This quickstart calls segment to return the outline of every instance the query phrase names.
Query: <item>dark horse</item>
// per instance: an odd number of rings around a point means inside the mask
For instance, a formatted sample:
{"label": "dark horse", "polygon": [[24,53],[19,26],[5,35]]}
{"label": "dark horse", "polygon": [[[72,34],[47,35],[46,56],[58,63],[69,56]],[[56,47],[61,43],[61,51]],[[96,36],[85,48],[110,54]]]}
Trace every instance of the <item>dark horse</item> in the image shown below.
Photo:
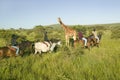
{"label": "dark horse", "polygon": [[[32,48],[33,42],[27,40],[25,41],[21,41],[23,42],[19,43],[19,53],[22,57],[24,54],[25,53],[31,53],[33,49]],[[15,49],[10,46],[6,46],[4,47],[0,47],[0,57],[7,57],[16,56],[16,49]]]}
{"label": "dark horse", "polygon": [[22,57],[24,54],[29,54],[33,52],[33,43],[35,43],[27,40],[26,41],[22,41],[19,45],[20,53]]}
{"label": "dark horse", "polygon": [[[99,43],[101,42],[97,43],[97,39],[92,35],[91,35],[87,37],[87,42],[90,46],[94,47],[92,46],[96,46],[99,47]],[[99,35],[98,33],[98,37],[100,41],[102,37],[102,36],[101,32]]]}

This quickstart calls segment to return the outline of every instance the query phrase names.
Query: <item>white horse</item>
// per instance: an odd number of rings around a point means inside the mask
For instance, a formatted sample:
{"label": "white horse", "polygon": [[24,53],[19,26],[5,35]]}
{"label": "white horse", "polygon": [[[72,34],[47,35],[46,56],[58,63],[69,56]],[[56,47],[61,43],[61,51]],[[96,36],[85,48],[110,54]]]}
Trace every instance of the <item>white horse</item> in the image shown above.
{"label": "white horse", "polygon": [[37,54],[38,51],[41,55],[42,52],[54,51],[54,49],[57,45],[61,45],[61,41],[55,42],[57,43],[53,42],[54,43],[45,41],[43,42],[36,42],[35,45],[35,53],[33,54]]}

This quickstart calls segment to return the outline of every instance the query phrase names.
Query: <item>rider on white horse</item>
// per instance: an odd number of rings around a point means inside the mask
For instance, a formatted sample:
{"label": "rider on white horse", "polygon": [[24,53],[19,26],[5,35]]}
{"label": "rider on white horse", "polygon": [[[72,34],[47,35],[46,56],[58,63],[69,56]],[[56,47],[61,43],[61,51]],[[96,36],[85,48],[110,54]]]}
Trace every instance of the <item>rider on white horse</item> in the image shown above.
{"label": "rider on white horse", "polygon": [[36,42],[35,45],[35,53],[36,55],[38,51],[41,55],[42,52],[53,51],[54,51],[54,49],[57,45],[61,45],[61,41],[55,42],[49,42],[46,41],[42,42]]}

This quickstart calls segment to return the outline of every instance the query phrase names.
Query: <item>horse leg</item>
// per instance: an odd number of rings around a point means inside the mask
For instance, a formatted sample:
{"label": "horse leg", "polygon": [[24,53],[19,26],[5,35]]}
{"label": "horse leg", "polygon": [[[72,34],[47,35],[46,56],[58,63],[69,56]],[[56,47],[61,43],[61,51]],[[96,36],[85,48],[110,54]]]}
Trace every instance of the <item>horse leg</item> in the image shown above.
{"label": "horse leg", "polygon": [[40,50],[38,51],[41,56],[42,51]]}
{"label": "horse leg", "polygon": [[37,54],[38,51],[35,49],[35,53],[33,54]]}
{"label": "horse leg", "polygon": [[90,43],[87,43],[86,45],[86,49],[87,47],[89,50],[90,46]]}
{"label": "horse leg", "polygon": [[3,57],[4,53],[3,55],[3,50],[0,50],[0,57]]}
{"label": "horse leg", "polygon": [[78,42],[76,41],[78,40],[74,41],[74,45],[73,45],[75,49],[76,47]]}
{"label": "horse leg", "polygon": [[99,48],[99,43],[97,43],[97,47]]}
{"label": "horse leg", "polygon": [[81,43],[81,47],[84,48],[84,41],[83,40],[79,40],[79,43]]}

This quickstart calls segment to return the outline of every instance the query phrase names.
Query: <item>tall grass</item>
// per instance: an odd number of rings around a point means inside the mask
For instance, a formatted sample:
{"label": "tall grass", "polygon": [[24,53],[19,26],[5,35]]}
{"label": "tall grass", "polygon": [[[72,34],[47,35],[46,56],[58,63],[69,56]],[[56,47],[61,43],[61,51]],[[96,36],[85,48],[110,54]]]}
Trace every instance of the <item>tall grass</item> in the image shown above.
{"label": "tall grass", "polygon": [[86,49],[83,49],[79,47],[75,48],[71,47],[70,48],[63,45],[63,46],[59,48],[57,52],[49,53],[44,53],[41,55],[33,55],[33,53],[31,53],[31,55],[23,57],[18,57],[14,58],[14,57],[2,59],[0,61],[0,79],[3,80],[120,80],[120,54],[119,49],[120,51],[120,44],[119,46],[120,40],[118,40],[110,39],[110,33],[112,33],[108,31],[103,35],[100,46],[98,49],[97,47],[93,47],[90,51]]}

